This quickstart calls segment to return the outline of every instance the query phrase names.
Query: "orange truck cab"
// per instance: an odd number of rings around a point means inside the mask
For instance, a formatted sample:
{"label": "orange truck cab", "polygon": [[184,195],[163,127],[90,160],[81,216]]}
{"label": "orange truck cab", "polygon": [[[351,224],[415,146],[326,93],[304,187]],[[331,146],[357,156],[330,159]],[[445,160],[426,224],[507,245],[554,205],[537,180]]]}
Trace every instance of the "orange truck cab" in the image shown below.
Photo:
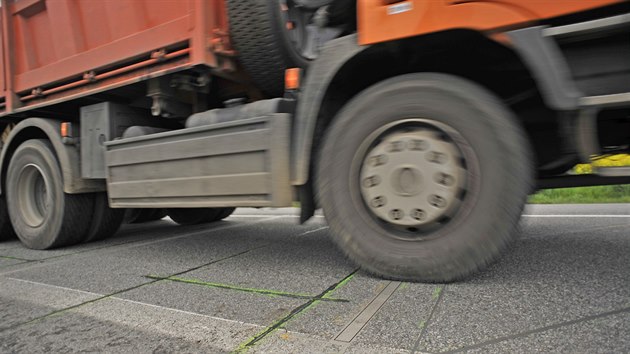
{"label": "orange truck cab", "polygon": [[107,238],[126,220],[152,220],[166,215],[179,224],[209,223],[228,217],[236,207],[284,207],[300,201],[302,223],[321,207],[330,226],[331,237],[348,256],[366,270],[380,276],[404,280],[438,282],[458,280],[488,266],[509,245],[529,194],[541,188],[630,183],[629,167],[601,168],[588,175],[572,175],[572,166],[596,156],[630,151],[630,2],[610,0],[523,1],[511,0],[268,0],[182,1],[118,0],[112,1],[2,0],[0,74],[0,239],[16,236],[29,248],[44,249]]}

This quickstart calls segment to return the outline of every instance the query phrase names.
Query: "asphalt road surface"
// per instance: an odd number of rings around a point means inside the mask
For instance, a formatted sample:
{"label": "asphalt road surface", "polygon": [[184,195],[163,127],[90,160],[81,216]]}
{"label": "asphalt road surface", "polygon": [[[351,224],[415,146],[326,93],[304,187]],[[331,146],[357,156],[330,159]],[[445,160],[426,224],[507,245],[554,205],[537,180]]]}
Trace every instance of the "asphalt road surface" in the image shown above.
{"label": "asphalt road surface", "polygon": [[486,271],[462,282],[447,284],[415,284],[378,279],[363,272],[344,257],[330,241],[324,217],[319,216],[305,225],[297,225],[296,209],[238,209],[236,214],[224,221],[204,226],[179,227],[168,219],[142,225],[126,225],[110,240],[50,251],[30,251],[16,241],[0,242],[0,351],[29,353],[93,351],[118,352],[342,352],[349,353],[470,352],[630,352],[630,204],[598,205],[529,206],[520,226],[520,238],[508,253]]}

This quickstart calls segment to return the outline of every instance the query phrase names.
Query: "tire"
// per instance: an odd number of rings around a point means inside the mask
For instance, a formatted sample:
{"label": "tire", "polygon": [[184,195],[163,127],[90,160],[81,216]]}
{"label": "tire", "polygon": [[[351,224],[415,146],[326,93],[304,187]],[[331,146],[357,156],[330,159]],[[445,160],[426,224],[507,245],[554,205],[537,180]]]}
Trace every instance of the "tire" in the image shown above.
{"label": "tire", "polygon": [[159,209],[148,208],[144,209],[127,209],[124,219],[123,223],[143,223],[161,220],[163,218],[167,215],[165,209]]}
{"label": "tire", "polygon": [[6,203],[6,200],[4,196],[0,196],[0,241],[12,239],[16,237],[13,227],[10,220]]}
{"label": "tire", "polygon": [[94,203],[92,194],[64,194],[62,175],[56,156],[49,141],[45,140],[34,139],[22,143],[17,149],[11,159],[7,174],[7,202],[10,218],[17,236],[26,247],[34,249],[47,249],[74,244],[83,240],[90,226]]}
{"label": "tire", "polygon": [[217,221],[222,220],[228,217],[234,212],[236,208],[219,208],[222,210],[220,212],[217,216],[213,221]]}
{"label": "tire", "polygon": [[142,209],[130,208],[125,209],[125,214],[123,220],[123,224],[130,224],[135,223],[135,221],[139,216]]}
{"label": "tire", "polygon": [[[317,182],[319,198],[335,241],[349,257],[369,272],[389,278],[425,282],[448,282],[463,278],[485,267],[497,258],[515,236],[515,229],[533,182],[532,156],[524,133],[511,112],[493,95],[475,83],[450,75],[431,73],[421,73],[399,76],[374,85],[350,101],[336,117],[327,131],[319,157]],[[392,197],[388,204],[387,198],[374,197],[374,193]],[[430,137],[424,140],[404,139],[416,136]],[[452,172],[433,172],[442,169]]]}
{"label": "tire", "polygon": [[171,209],[168,209],[167,213],[171,219],[180,225],[193,225],[207,223],[215,221],[220,220],[219,216],[225,211],[221,208],[175,208]]}
{"label": "tire", "polygon": [[125,209],[115,209],[109,207],[107,193],[103,192],[94,194],[94,211],[90,227],[83,241],[86,242],[90,242],[105,239],[115,234],[122,224],[125,216]]}
{"label": "tire", "polygon": [[[322,28],[312,26],[310,22],[314,12],[319,5],[328,3],[331,1],[316,1],[311,3],[315,6],[300,6],[292,0],[227,0],[226,4],[229,19],[231,39],[234,47],[239,52],[239,59],[254,82],[263,92],[270,96],[277,96],[282,94],[284,90],[284,70],[293,67],[306,68],[315,55],[321,43],[338,36],[341,32],[333,28]],[[286,28],[287,16],[294,13],[300,34],[293,37]],[[305,44],[313,38],[321,38],[310,47]],[[292,12],[282,10],[283,6],[286,9],[290,8]],[[307,36],[312,33],[316,34],[312,38]],[[308,25],[309,31],[305,30]]]}

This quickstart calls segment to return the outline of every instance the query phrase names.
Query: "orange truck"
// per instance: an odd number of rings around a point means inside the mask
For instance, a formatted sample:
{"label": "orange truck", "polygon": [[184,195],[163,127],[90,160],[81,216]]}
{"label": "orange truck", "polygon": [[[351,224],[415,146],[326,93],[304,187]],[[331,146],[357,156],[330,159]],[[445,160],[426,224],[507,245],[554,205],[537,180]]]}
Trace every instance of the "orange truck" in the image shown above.
{"label": "orange truck", "polygon": [[107,0],[1,0],[0,111],[0,238],[16,235],[28,248],[45,249],[106,238],[118,230],[127,210],[137,210],[146,220],[167,214],[178,224],[195,224],[222,220],[237,207],[284,207],[300,201],[302,223],[322,207],[333,238],[344,252],[364,269],[383,277],[419,281],[453,281],[471,274],[496,259],[512,239],[528,195],[538,188],[630,183],[629,168],[603,168],[590,175],[570,175],[571,167],[594,156],[629,151],[630,142],[630,3],[612,0],[525,1],[515,0]]}

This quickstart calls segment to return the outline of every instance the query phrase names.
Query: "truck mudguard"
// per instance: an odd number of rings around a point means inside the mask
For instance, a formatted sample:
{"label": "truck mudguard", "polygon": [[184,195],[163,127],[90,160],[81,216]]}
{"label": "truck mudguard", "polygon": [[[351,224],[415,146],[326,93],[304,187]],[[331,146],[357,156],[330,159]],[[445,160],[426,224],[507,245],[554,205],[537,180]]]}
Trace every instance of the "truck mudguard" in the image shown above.
{"label": "truck mudguard", "polygon": [[292,169],[291,176],[293,185],[303,185],[308,181],[309,167],[314,133],[322,102],[326,94],[328,87],[342,67],[353,57],[371,46],[358,46],[357,34],[345,36],[329,42],[323,47],[318,58],[312,62],[306,74],[305,85],[302,89],[301,96],[298,102],[297,112],[294,122],[294,141],[291,152]]}
{"label": "truck mudguard", "polygon": [[4,184],[5,172],[10,162],[10,158],[7,154],[15,150],[21,141],[22,134],[29,134],[27,130],[32,129],[36,129],[47,136],[53,146],[62,171],[64,188],[64,192],[71,194],[105,191],[105,181],[101,179],[85,179],[81,178],[79,151],[78,147],[74,145],[63,144],[60,134],[60,122],[55,120],[40,118],[28,118],[17,124],[11,131],[7,139],[3,145],[0,157],[0,178],[2,178],[0,185],[0,195]]}
{"label": "truck mudguard", "polygon": [[573,110],[578,108],[578,102],[583,93],[578,90],[571,78],[568,66],[559,49],[554,42],[543,34],[544,26],[538,26],[507,32],[507,34],[511,39],[514,44],[514,49],[519,53],[525,64],[530,70],[535,77],[541,91],[543,98],[549,107],[560,110]]}

